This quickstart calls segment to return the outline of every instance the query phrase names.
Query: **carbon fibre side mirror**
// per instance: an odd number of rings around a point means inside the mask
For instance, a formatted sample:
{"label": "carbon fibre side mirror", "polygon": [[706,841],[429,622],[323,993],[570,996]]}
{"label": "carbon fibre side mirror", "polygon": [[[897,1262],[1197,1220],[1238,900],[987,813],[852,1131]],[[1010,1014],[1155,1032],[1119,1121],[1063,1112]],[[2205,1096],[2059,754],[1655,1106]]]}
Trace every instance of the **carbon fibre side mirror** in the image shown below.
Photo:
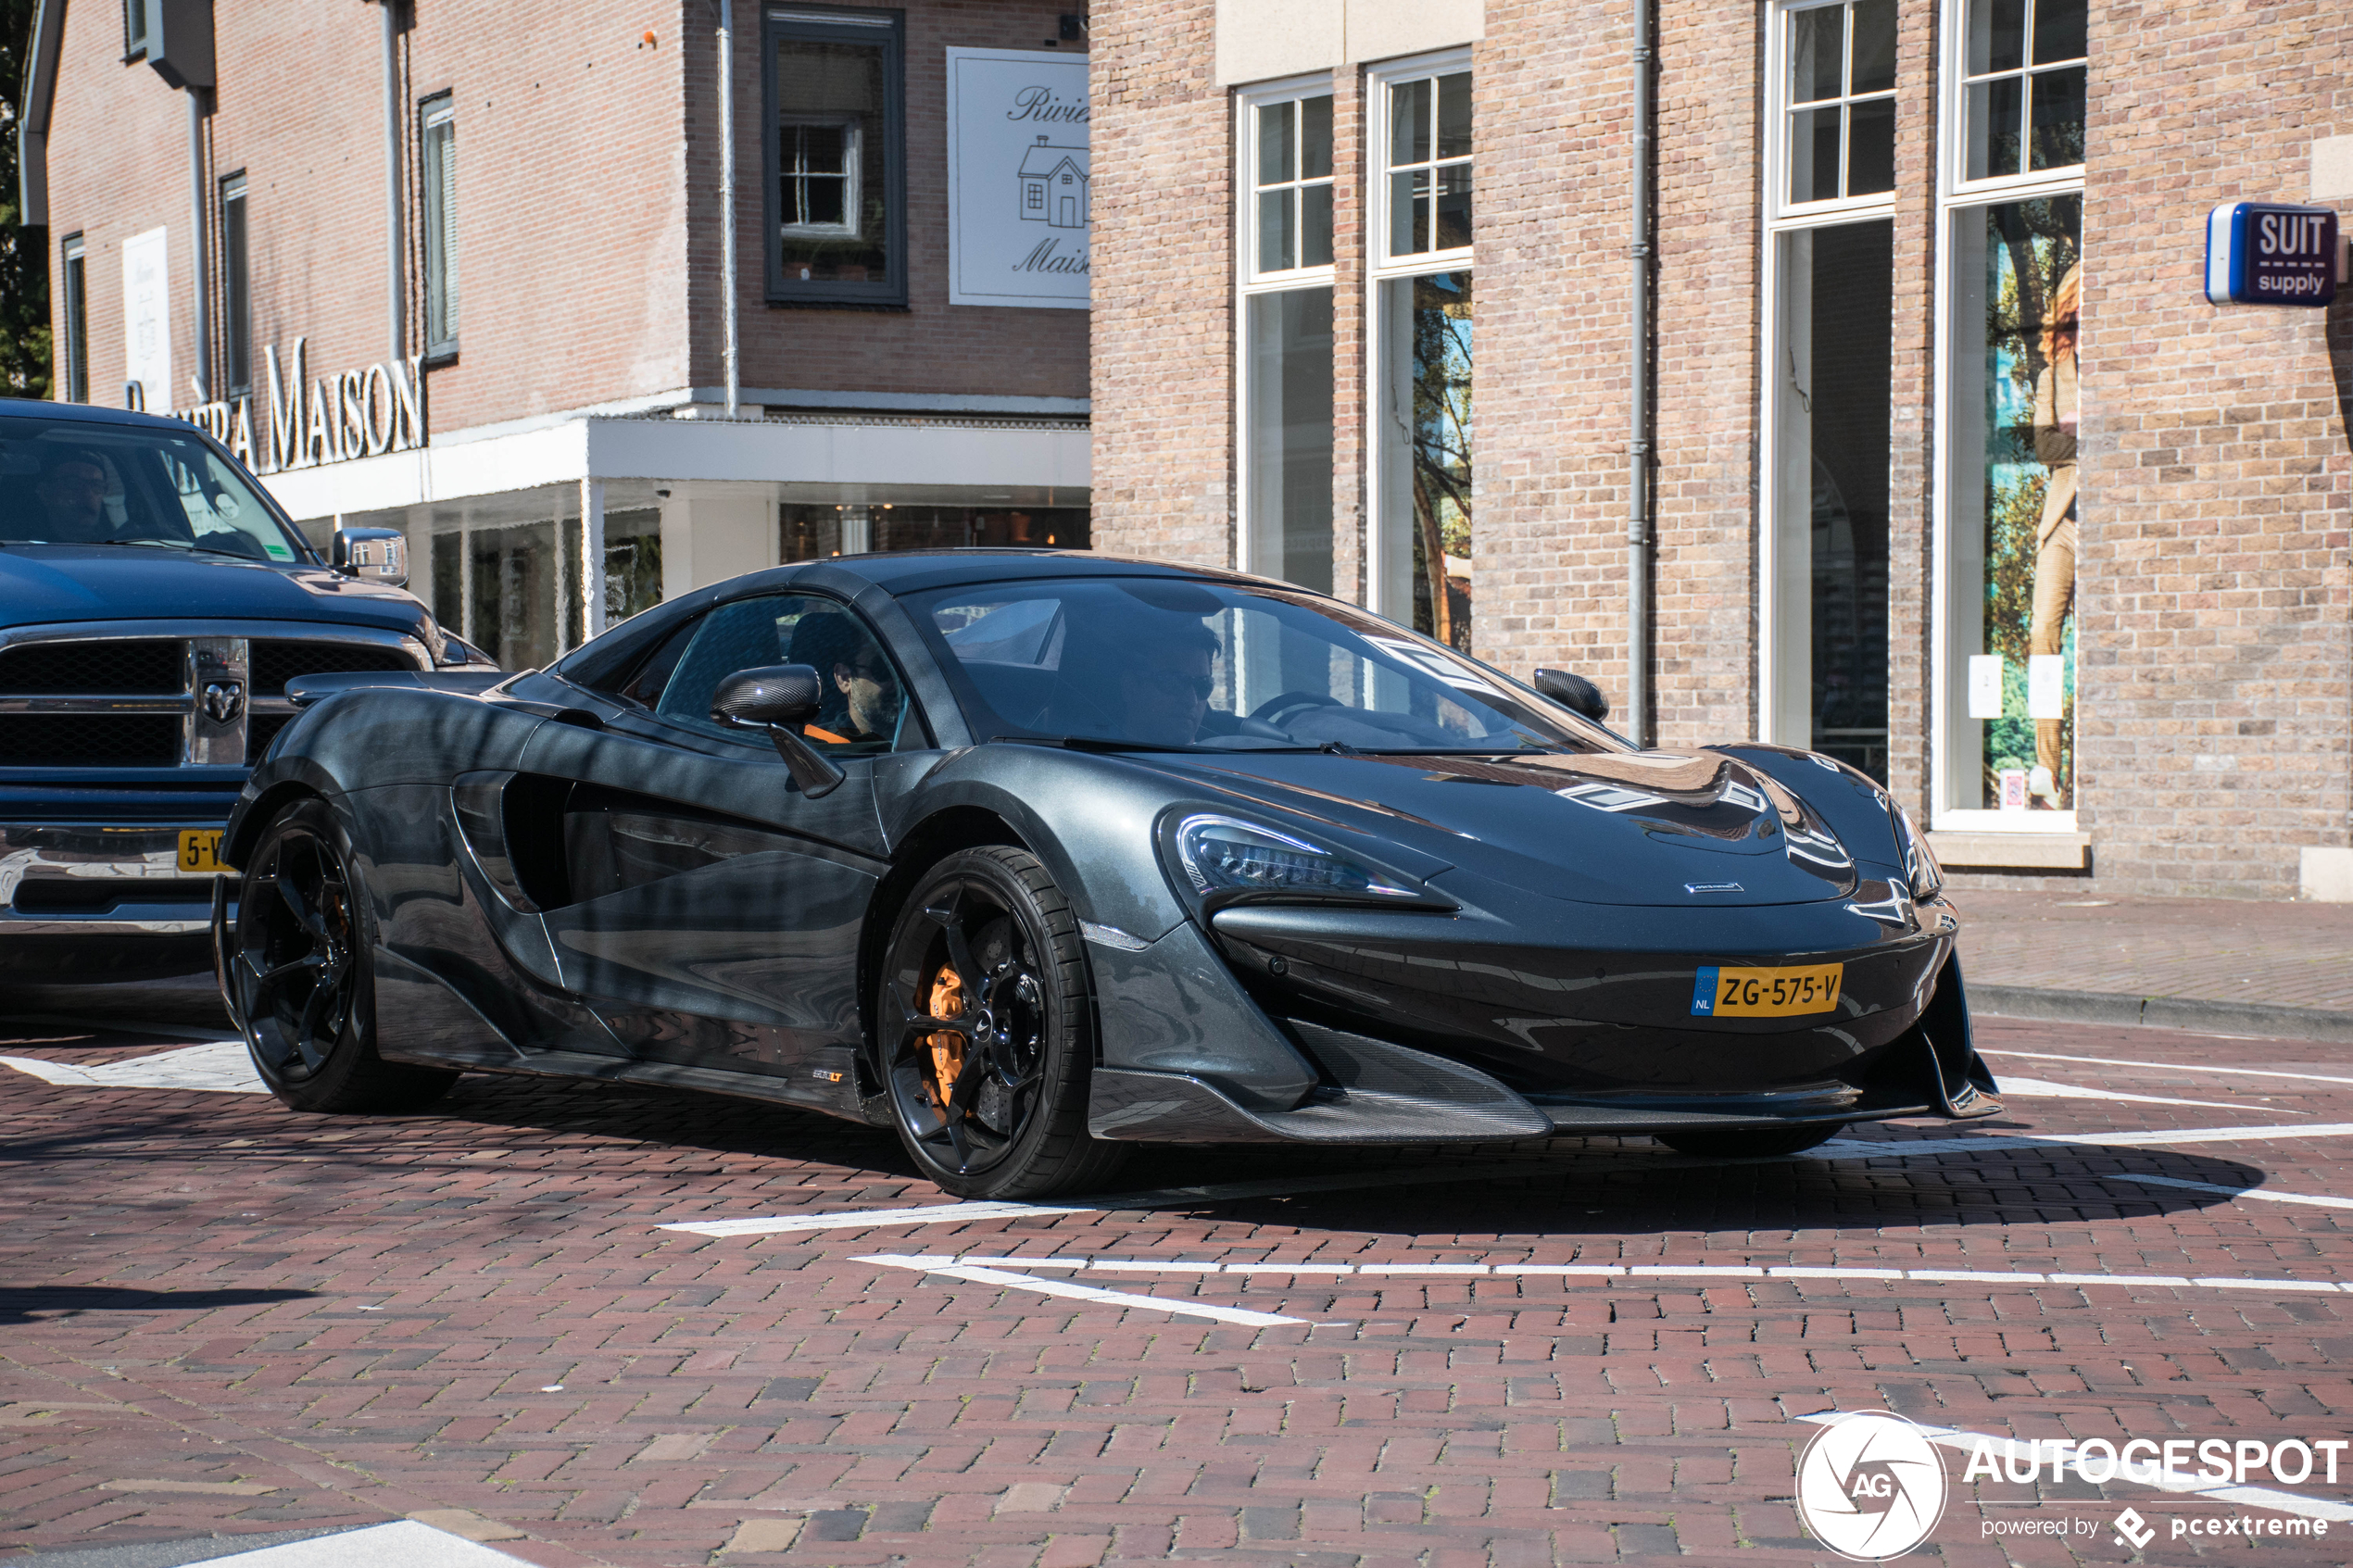
{"label": "carbon fibre side mirror", "polygon": [[1534,672],[1531,683],[1539,692],[1578,713],[1597,722],[1605,721],[1610,711],[1609,702],[1597,685],[1587,678],[1568,671],[1553,669],[1538,669]]}
{"label": "carbon fibre side mirror", "polygon": [[809,665],[791,664],[742,670],[723,678],[712,691],[711,719],[733,727],[764,730],[807,798],[818,798],[838,786],[846,777],[841,769],[813,749],[799,732],[800,727],[817,716],[824,704],[824,686],[818,671]]}

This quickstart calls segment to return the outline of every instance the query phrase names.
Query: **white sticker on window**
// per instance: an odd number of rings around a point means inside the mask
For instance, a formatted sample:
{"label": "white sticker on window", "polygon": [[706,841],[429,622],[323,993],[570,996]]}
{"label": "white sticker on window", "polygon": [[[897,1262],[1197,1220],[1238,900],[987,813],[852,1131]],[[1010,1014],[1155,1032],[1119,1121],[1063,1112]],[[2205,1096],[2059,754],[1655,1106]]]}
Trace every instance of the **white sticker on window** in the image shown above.
{"label": "white sticker on window", "polygon": [[1969,658],[1968,714],[1973,721],[2003,718],[2005,660],[2001,655],[1973,655]]}
{"label": "white sticker on window", "polygon": [[2065,658],[2061,655],[2030,655],[2028,673],[2028,717],[2036,720],[2057,720],[2064,717],[2064,689]]}

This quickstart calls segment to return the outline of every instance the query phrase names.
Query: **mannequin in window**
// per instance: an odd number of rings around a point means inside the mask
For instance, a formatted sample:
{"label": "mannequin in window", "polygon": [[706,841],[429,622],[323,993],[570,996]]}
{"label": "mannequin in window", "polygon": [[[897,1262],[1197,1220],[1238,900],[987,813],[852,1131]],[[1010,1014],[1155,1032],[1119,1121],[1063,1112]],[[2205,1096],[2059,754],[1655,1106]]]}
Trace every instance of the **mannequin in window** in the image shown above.
{"label": "mannequin in window", "polygon": [[[2037,382],[2032,420],[2035,457],[2050,472],[2038,529],[2029,646],[2030,655],[2057,655],[2064,650],[2065,624],[2074,604],[2078,529],[2077,510],[2078,344],[2080,326],[2080,265],[2069,269],[2050,298],[2042,336],[2046,366]],[[2036,763],[2029,778],[2030,805],[2042,809],[2065,809],[2071,801],[2058,784],[2065,721],[2062,718],[2036,720]]]}

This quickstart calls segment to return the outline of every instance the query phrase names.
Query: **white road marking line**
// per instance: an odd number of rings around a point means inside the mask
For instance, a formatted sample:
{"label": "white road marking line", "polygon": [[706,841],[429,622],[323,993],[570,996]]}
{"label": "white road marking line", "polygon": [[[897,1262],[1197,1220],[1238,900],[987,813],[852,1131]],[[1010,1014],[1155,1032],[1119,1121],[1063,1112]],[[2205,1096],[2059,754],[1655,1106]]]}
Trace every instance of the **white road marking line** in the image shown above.
{"label": "white road marking line", "polygon": [[239,1093],[268,1093],[242,1040],[224,1040],[126,1060],[89,1065],[71,1064],[33,1058],[0,1056],[0,1063],[54,1085],[102,1088],[137,1087]]}
{"label": "white road marking line", "polygon": [[[1999,1083],[2002,1097],[2081,1098],[2233,1110],[2252,1109],[2240,1103],[2207,1101],[2133,1094],[2005,1074]],[[2280,1113],[2281,1108],[2271,1107],[2271,1113]],[[2310,1114],[2291,1110],[2290,1114]]]}
{"label": "white road marking line", "polygon": [[1205,1303],[1114,1291],[1000,1270],[937,1263],[923,1258],[885,1254],[862,1257],[855,1261],[918,1271],[1004,1288],[1012,1288],[1128,1309],[1142,1309],[1253,1326],[1269,1326],[1304,1323],[1308,1320]]}
{"label": "white road marking line", "polygon": [[[2353,1078],[2270,1070],[2258,1070],[2078,1056],[1980,1047],[1980,1055],[2011,1057],[2028,1060],[2058,1060],[2083,1063],[2205,1073],[2222,1076],[2273,1078],[2353,1085]],[[2247,1038],[2244,1036],[2220,1036],[2229,1038]]]}
{"label": "white road marking line", "polygon": [[887,1210],[857,1210],[665,1224],[658,1228],[716,1237],[831,1229],[967,1222],[1039,1214],[1075,1214],[1099,1211],[1093,1207],[1051,1206],[1014,1202],[978,1202]]}
{"label": "white road marking line", "polygon": [[53,1014],[23,1015],[22,1022],[72,1028],[86,1034],[97,1033],[162,1040],[178,1040],[207,1043],[242,1043],[242,1036],[237,1033],[174,1023],[168,1024],[134,1020],[107,1021]]}
{"label": "white road marking line", "polygon": [[1888,1158],[1905,1159],[1960,1152],[1999,1152],[2007,1148],[2087,1147],[2153,1147],[2280,1138],[2353,1136],[2353,1123],[2338,1123],[2158,1130],[2065,1135],[1986,1134],[1971,1136],[1895,1140],[1834,1139],[1793,1158],[1829,1160]]}
{"label": "white road marking line", "polygon": [[525,1561],[414,1520],[404,1520],[203,1561],[205,1568],[516,1568]]}
{"label": "white road marking line", "polygon": [[[2281,1278],[2251,1279],[2214,1276],[1973,1271],[1805,1265],[1728,1265],[1453,1263],[1439,1264],[1221,1263],[1178,1260],[1007,1259],[967,1254],[878,1254],[855,1260],[932,1272],[969,1271],[995,1274],[994,1265],[1063,1269],[1101,1268],[1116,1272],[1154,1272],[1199,1278],[1209,1275],[1380,1276],[1409,1284],[1416,1277],[1477,1275],[1608,1279],[1831,1279],[1997,1284],[2279,1289],[2353,1293],[2353,1283]],[[1132,1298],[1176,1310],[1161,1298]]]}
{"label": "white road marking line", "polygon": [[[2324,1499],[2304,1497],[2273,1488],[2249,1486],[2165,1469],[2156,1461],[2120,1464],[2111,1482],[2095,1482],[2092,1485],[2123,1483],[2335,1523],[2353,1522],[2353,1505]],[[2038,1457],[2046,1462],[2076,1465],[2079,1478],[2081,1471],[2073,1439],[2020,1439],[1915,1423],[1924,1436],[1936,1446],[1970,1453],[1982,1443],[1990,1444],[1994,1456],[2006,1461],[2016,1457]],[[1843,1413],[1833,1411],[1797,1415],[1794,1420],[1816,1425],[1833,1425]],[[2107,1455],[2098,1456],[2105,1469]]]}
{"label": "white road marking line", "polygon": [[2183,1179],[2136,1173],[2121,1173],[2103,1176],[2099,1180],[2175,1187],[2233,1197],[2329,1208],[2353,1209],[2353,1199],[2316,1195],[2294,1194],[2250,1187],[2245,1188]]}

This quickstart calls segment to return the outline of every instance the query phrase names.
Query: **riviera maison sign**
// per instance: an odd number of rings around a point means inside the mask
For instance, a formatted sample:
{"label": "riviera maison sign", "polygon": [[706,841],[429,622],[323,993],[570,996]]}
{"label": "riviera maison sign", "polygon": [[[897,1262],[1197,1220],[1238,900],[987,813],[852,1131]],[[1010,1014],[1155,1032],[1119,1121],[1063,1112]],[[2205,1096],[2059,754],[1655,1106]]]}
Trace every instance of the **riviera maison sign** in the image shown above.
{"label": "riviera maison sign", "polygon": [[256,422],[250,395],[175,411],[175,416],[203,428],[255,472],[267,473],[424,447],[428,440],[420,358],[384,362],[312,380],[307,370],[307,338],[296,338],[289,365],[282,366],[275,345],[265,348],[269,395],[263,421]]}
{"label": "riviera maison sign", "polygon": [[950,296],[952,304],[1084,309],[1089,306],[1089,182],[1088,71],[1085,56],[959,47],[947,49],[950,107]]}

